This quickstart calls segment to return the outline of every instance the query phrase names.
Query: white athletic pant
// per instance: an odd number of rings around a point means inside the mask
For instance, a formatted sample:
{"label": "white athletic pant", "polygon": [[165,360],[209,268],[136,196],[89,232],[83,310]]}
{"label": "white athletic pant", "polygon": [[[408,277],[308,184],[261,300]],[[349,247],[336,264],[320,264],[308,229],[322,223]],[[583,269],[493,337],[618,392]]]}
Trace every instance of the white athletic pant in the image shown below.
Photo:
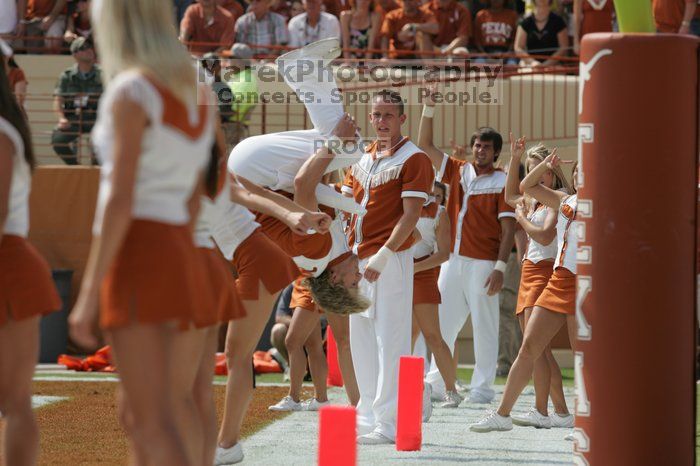
{"label": "white athletic pant", "polygon": [[[360,286],[360,292],[372,300],[373,306],[366,312],[350,316],[350,337],[351,349],[360,396],[360,400],[357,409],[358,431],[360,435],[376,431],[393,440],[396,434],[399,369],[400,356],[411,355],[411,326],[413,275],[413,256],[410,249],[393,255],[378,279],[373,285],[362,279]],[[363,259],[360,264],[360,271],[365,268],[368,259]]]}
{"label": "white athletic pant", "polygon": [[[344,113],[336,83],[323,73],[310,73],[303,75],[303,79],[297,82],[291,79],[299,77],[296,72],[297,66],[295,61],[284,62],[282,74],[286,82],[304,102],[315,129],[282,132],[248,137],[234,147],[229,157],[228,166],[230,171],[259,185],[275,190],[293,191],[294,178],[303,164],[331,135],[334,128]],[[343,200],[343,196],[328,186],[319,185],[316,192],[319,203],[351,211]],[[357,160],[336,156],[329,166],[327,172],[351,165]],[[314,97],[309,101],[309,95]]]}
{"label": "white athletic pant", "polygon": [[[451,254],[449,260],[441,268],[438,283],[442,302],[439,306],[439,315],[441,335],[453,353],[458,334],[471,312],[474,338],[474,347],[476,363],[471,382],[471,392],[492,400],[495,394],[492,386],[496,376],[498,352],[499,320],[499,295],[488,296],[484,284],[494,268],[495,261],[473,259]],[[445,396],[445,385],[433,356],[430,370],[425,380],[430,383],[434,394]]]}

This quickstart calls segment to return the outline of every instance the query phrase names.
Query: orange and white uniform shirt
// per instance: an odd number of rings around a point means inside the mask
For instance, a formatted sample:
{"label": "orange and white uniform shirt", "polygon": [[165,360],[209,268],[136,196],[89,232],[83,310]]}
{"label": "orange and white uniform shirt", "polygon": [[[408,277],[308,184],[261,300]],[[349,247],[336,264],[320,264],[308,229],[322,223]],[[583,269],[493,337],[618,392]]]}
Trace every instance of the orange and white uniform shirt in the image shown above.
{"label": "orange and white uniform shirt", "polygon": [[580,34],[581,38],[588,33],[603,32],[612,32],[613,28],[614,9],[613,0],[582,0],[582,21]]}
{"label": "orange and white uniform shirt", "polygon": [[129,229],[104,281],[101,290],[101,324],[104,329],[128,325],[130,321],[157,323],[178,319],[184,326],[195,323],[215,305],[208,294],[199,296],[204,274],[203,265],[194,246],[190,224],[189,203],[209,159],[214,138],[214,112],[212,106],[197,104],[210,96],[210,91],[202,87],[197,89],[198,95],[192,102],[183,102],[170,90],[135,69],[118,74],[109,84],[101,99],[96,123],[93,129],[92,138],[97,156],[101,163],[101,178],[92,233],[97,236],[102,234],[104,212],[113,188],[115,133],[113,107],[119,100],[127,100],[139,105],[147,116],[147,124],[143,132],[135,176]]}
{"label": "orange and white uniform shirt", "polygon": [[420,259],[429,256],[436,252],[437,244],[437,240],[436,231],[438,219],[445,209],[444,207],[439,205],[435,202],[433,197],[431,197],[428,204],[424,206],[421,216],[416,224],[416,228],[421,236],[421,238],[413,247],[413,258]]}
{"label": "orange and white uniform shirt", "polygon": [[[316,233],[305,235],[299,235],[295,233],[279,219],[265,214],[258,214],[255,219],[262,225],[262,231],[286,253],[294,262],[301,272],[301,276],[295,280],[290,305],[292,309],[301,308],[311,311],[318,310],[310,291],[302,285],[303,279],[308,276],[319,277],[327,268],[342,262],[352,254],[348,247],[341,217],[335,215],[335,211],[327,206],[320,206],[320,210],[330,215],[333,219],[328,232],[324,234]],[[278,193],[292,199],[293,195],[280,191]]]}
{"label": "orange and white uniform shirt", "polygon": [[27,237],[29,228],[29,207],[28,207],[31,184],[31,176],[30,167],[24,157],[24,146],[22,138],[20,134],[10,122],[0,116],[0,132],[10,139],[14,145],[15,149],[15,155],[13,158],[13,170],[9,196],[8,214],[3,229],[2,234],[7,235],[13,235],[25,238]]}
{"label": "orange and white uniform shirt", "polygon": [[191,104],[187,107],[168,90],[153,82],[137,71],[127,71],[114,78],[101,98],[97,121],[92,132],[92,138],[98,158],[101,163],[101,178],[93,233],[100,235],[103,211],[112,188],[111,181],[113,166],[114,131],[111,108],[116,100],[125,98],[139,103],[147,115],[149,123],[144,131],[135,182],[132,217],[177,225],[188,224],[190,217],[187,204],[208,161],[214,138],[214,122],[212,106]]}
{"label": "orange and white uniform shirt", "polygon": [[577,195],[575,194],[564,199],[560,206],[557,223],[557,243],[558,247],[554,269],[562,267],[576,275],[576,268],[577,238],[576,234],[575,221],[577,209]]}
{"label": "orange and white uniform shirt", "polygon": [[[404,138],[386,155],[377,154],[376,143],[371,144],[359,162],[352,166],[342,188],[342,192],[352,194],[355,199],[368,212],[363,216],[353,216],[350,227],[349,243],[354,252],[362,259],[369,257],[377,252],[389,238],[396,224],[403,214],[402,198],[417,197],[427,201],[432,188],[433,170],[428,157],[414,144],[408,138]],[[399,248],[397,252],[409,249],[414,242],[410,236]]]}
{"label": "orange and white uniform shirt", "polygon": [[[360,293],[370,299],[371,305],[367,311],[350,316],[350,338],[352,355],[361,396],[357,407],[358,431],[363,434],[375,431],[393,440],[396,434],[397,378],[400,357],[411,353],[411,323],[413,292],[413,237],[411,235],[388,257],[378,279],[371,283],[364,279],[359,282]],[[383,153],[377,151],[375,141],[352,168],[344,180],[343,192],[350,194],[367,210],[363,216],[354,215],[350,226],[349,245],[360,258],[360,271],[364,271],[371,257],[383,247],[404,213],[403,204],[405,198],[418,198],[425,202],[432,191],[434,171],[429,157],[405,137],[393,148]]]}
{"label": "orange and white uniform shirt", "polygon": [[501,228],[499,220],[506,217],[515,218],[514,209],[505,202],[504,192],[506,175],[502,170],[493,168],[478,176],[474,165],[445,155],[436,177],[451,188],[447,208],[452,224],[452,250],[454,254],[475,259],[497,260],[500,243]]}
{"label": "orange and white uniform shirt", "polygon": [[[553,240],[549,245],[543,245],[528,236],[528,240],[526,252],[523,261],[527,260],[535,264],[536,264],[542,261],[554,261],[557,254],[557,241]],[[529,216],[528,219],[536,226],[543,226],[550,208],[540,204],[535,209]]]}
{"label": "orange and white uniform shirt", "polygon": [[[257,214],[256,219],[262,227],[262,231],[279,246],[292,259],[304,276],[318,277],[325,271],[329,264],[333,263],[340,257],[347,258],[350,252],[340,216],[334,217],[327,234],[315,233],[304,235],[298,235],[279,219],[265,214]],[[329,214],[333,214],[333,210],[321,205],[321,210]],[[294,198],[291,194],[279,192],[287,197]]]}
{"label": "orange and white uniform shirt", "polygon": [[219,206],[220,212],[216,220],[210,227],[212,237],[226,259],[231,261],[238,247],[244,241],[260,227],[259,223],[255,221],[255,215],[243,206],[235,203],[226,198],[220,200],[222,206]]}

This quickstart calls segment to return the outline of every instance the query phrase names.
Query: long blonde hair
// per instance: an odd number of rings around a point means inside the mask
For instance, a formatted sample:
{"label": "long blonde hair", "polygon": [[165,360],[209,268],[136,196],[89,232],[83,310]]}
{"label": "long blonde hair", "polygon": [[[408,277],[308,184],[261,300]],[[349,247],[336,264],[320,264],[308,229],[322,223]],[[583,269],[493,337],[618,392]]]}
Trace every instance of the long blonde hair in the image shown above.
{"label": "long blonde hair", "polygon": [[[544,144],[540,143],[526,151],[527,160],[534,159],[542,163],[546,157],[550,155],[551,151]],[[572,187],[570,182],[568,181],[560,167],[556,167],[553,171],[554,181],[552,188],[554,190],[566,189],[569,193],[572,192]],[[529,169],[527,163],[525,164],[526,173],[529,173]]]}
{"label": "long blonde hair", "polygon": [[105,82],[106,84],[119,73],[128,69],[138,69],[155,78],[184,102],[194,104],[196,100],[196,72],[184,45],[178,40],[168,0],[93,0],[92,5],[91,17]]}

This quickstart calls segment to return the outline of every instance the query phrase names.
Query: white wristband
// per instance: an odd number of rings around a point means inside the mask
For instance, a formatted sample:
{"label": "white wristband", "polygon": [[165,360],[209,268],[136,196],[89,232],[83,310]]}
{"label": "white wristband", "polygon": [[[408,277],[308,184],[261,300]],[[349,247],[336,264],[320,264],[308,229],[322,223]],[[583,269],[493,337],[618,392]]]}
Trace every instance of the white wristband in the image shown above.
{"label": "white wristband", "polygon": [[385,246],[382,246],[377,253],[370,258],[367,264],[366,269],[371,269],[379,273],[383,271],[389,259],[394,253],[394,252]]}
{"label": "white wristband", "polygon": [[434,106],[430,106],[424,105],[422,113],[422,116],[428,118],[433,118],[435,112],[435,108]]}
{"label": "white wristband", "polygon": [[507,267],[507,263],[501,260],[498,260],[495,265],[493,270],[497,270],[503,273],[505,273]]}

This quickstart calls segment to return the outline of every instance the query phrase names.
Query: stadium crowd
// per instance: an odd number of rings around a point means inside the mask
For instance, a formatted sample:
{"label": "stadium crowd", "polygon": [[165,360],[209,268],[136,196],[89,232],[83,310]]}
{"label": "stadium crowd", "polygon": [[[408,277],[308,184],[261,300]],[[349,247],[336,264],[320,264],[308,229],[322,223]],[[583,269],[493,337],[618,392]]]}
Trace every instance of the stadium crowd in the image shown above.
{"label": "stadium crowd", "polygon": [[[408,0],[251,0],[173,0],[173,19],[190,51],[196,55],[229,50],[234,43],[243,43],[253,48],[256,56],[278,55],[287,47],[299,47],[324,38],[335,37],[341,39],[345,58],[409,58],[418,50],[421,56],[430,55],[514,53],[556,57],[578,52],[579,39],[587,33],[617,30],[612,0]],[[79,37],[88,38],[93,34],[88,12],[91,0],[1,0],[0,5],[0,35],[21,53],[65,53],[72,42]],[[700,34],[700,11],[693,0],[653,0],[657,31]],[[532,58],[522,57],[529,64],[535,64]]]}
{"label": "stadium crowd", "polygon": [[[351,64],[373,59],[404,60],[431,57],[469,56],[479,63],[497,57],[509,65],[518,65],[527,69],[562,64],[558,58],[578,54],[581,35],[593,32],[613,31],[617,29],[613,0],[407,0],[254,0],[248,3],[244,0],[173,0],[173,19],[181,38],[193,56],[203,58],[212,80],[236,93],[257,91],[255,78],[222,80],[220,58],[224,58],[226,67],[246,73],[254,59],[271,59],[290,48],[297,48],[318,40],[333,37],[340,39],[343,49],[342,58]],[[2,50],[11,86],[21,105],[28,91],[28,79],[13,57],[14,53],[71,53],[77,63],[62,73],[55,88],[54,112],[58,120],[50,139],[53,150],[66,164],[78,164],[80,137],[92,129],[101,92],[99,60],[92,44],[92,28],[89,15],[90,0],[0,0],[0,35],[10,46]],[[653,0],[658,31],[700,34],[700,8],[691,0]],[[248,102],[234,102],[220,109],[229,149],[248,134],[247,121],[255,105]]]}

